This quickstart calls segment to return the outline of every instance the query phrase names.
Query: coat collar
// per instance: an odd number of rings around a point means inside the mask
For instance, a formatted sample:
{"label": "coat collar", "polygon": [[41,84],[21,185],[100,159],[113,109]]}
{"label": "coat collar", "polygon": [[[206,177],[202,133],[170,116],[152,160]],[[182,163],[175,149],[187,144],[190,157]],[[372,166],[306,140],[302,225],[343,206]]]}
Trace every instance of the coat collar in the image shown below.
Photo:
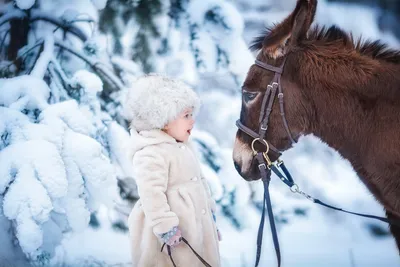
{"label": "coat collar", "polygon": [[181,142],[177,142],[174,138],[163,131],[159,129],[147,130],[145,130],[138,132],[134,129],[130,129],[130,137],[131,149],[130,153],[133,157],[133,154],[147,146],[155,145],[165,143],[176,144]]}

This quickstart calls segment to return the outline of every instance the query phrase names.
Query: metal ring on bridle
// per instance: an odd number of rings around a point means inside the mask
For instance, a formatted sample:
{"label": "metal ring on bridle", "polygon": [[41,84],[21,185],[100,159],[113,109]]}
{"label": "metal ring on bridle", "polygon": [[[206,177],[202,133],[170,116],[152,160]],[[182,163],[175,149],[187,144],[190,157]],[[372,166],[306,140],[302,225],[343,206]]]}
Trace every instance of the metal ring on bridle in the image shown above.
{"label": "metal ring on bridle", "polygon": [[[257,154],[257,152],[254,147],[254,143],[257,141],[258,141],[262,142],[259,140],[261,140],[260,138],[256,138],[252,141],[251,146],[252,150],[254,154]],[[268,153],[269,151],[269,146],[266,140],[262,139],[262,140],[264,143],[266,147],[266,151],[262,153]]]}

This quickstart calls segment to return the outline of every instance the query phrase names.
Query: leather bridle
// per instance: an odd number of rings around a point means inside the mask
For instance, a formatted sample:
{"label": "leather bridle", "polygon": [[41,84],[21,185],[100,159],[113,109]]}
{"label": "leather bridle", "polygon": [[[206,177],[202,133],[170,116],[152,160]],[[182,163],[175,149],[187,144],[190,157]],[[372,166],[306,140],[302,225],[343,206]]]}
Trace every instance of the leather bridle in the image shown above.
{"label": "leather bridle", "polygon": [[[276,67],[257,60],[255,62],[256,65],[266,70],[274,72],[274,76],[271,82],[267,87],[266,91],[263,98],[259,118],[259,128],[258,133],[243,124],[240,119],[236,121],[236,125],[239,129],[253,138],[251,146],[254,156],[258,161],[258,166],[264,186],[264,198],[263,203],[262,216],[258,232],[256,261],[255,266],[258,266],[261,254],[262,240],[266,206],[267,206],[271,230],[277,258],[278,262],[278,266],[280,266],[281,262],[280,250],[273,214],[271,202],[268,189],[271,175],[271,170],[273,170],[278,176],[284,182],[291,188],[295,185],[283,162],[279,158],[282,153],[265,139],[266,133],[268,129],[269,120],[274,102],[277,94],[279,102],[280,114],[282,118],[283,124],[287,134],[292,144],[296,142],[291,133],[288,125],[284,110],[284,97],[281,82],[281,77],[286,60],[285,57],[280,67]],[[268,153],[270,149],[278,155],[278,164],[274,164],[269,158]],[[258,141],[266,146],[266,151],[262,152],[256,151],[254,144]],[[286,176],[279,171],[280,167]]]}
{"label": "leather bridle", "polygon": [[296,143],[295,139],[292,137],[285,114],[284,109],[284,97],[282,88],[281,83],[281,77],[286,60],[286,57],[279,68],[265,63],[258,60],[256,60],[254,64],[266,70],[274,72],[275,74],[270,84],[268,85],[262,101],[262,104],[259,117],[259,128],[258,133],[254,131],[246,126],[239,120],[235,121],[238,128],[253,138],[252,147],[254,154],[256,151],[254,148],[254,143],[257,141],[264,144],[267,148],[267,150],[263,155],[267,161],[267,162],[271,163],[268,156],[269,148],[274,152],[280,156],[281,152],[275,147],[266,140],[265,141],[265,136],[268,129],[269,120],[274,102],[277,95],[279,102],[280,113],[284,127],[289,138],[292,144]]}

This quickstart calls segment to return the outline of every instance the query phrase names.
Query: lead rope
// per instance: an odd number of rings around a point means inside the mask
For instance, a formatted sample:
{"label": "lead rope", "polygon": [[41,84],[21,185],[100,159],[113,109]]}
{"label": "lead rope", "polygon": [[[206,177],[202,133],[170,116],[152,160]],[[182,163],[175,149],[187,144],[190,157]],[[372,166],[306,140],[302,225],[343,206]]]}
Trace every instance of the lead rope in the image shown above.
{"label": "lead rope", "polygon": [[265,217],[265,209],[267,208],[270,226],[275,250],[278,264],[279,267],[281,266],[281,259],[280,248],[276,229],[269,191],[269,185],[271,177],[271,171],[265,163],[263,153],[258,152],[256,156],[259,163],[258,167],[260,171],[264,187],[264,193],[262,214],[257,237],[257,251],[256,256],[255,267],[257,267],[260,261],[262,242]]}
{"label": "lead rope", "polygon": [[[203,259],[193,248],[186,239],[182,237],[182,240],[191,250],[200,261],[201,262],[202,262],[204,266],[209,267],[213,267]],[[165,243],[164,243],[161,248],[161,253],[166,245],[167,247],[167,251],[171,261],[174,267],[177,267],[173,259],[171,250],[171,246],[170,246]]]}

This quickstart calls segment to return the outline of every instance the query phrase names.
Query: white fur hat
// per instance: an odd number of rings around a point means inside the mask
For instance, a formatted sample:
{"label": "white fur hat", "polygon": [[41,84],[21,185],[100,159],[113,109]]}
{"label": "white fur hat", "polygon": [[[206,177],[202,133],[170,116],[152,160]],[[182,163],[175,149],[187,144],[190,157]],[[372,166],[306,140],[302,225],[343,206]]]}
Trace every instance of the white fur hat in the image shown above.
{"label": "white fur hat", "polygon": [[143,130],[161,129],[167,124],[177,118],[178,115],[187,108],[193,108],[195,114],[200,106],[200,100],[196,93],[191,88],[181,81],[157,74],[148,74],[137,79],[128,91],[124,107],[124,116],[130,123],[130,127],[139,132]]}

